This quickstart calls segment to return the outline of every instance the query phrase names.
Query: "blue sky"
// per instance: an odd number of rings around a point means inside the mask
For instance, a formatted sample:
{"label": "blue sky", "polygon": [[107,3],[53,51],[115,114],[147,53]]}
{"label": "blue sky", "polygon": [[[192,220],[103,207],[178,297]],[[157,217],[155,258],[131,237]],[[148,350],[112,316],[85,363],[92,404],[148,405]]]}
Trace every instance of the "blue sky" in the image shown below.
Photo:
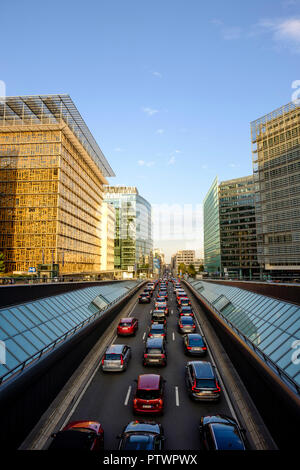
{"label": "blue sky", "polygon": [[[290,101],[293,91],[292,82],[300,79],[300,0],[254,0],[250,2],[214,0],[208,2],[197,0],[115,0],[57,1],[13,0],[1,5],[1,29],[0,80],[5,82],[7,95],[62,93],[70,94],[117,176],[109,180],[111,184],[137,185],[140,193],[153,204],[200,205],[216,174],[222,180],[252,174],[250,135],[250,121],[255,119]],[[157,242],[168,254],[180,247],[201,249],[201,234],[197,233],[193,241],[178,240]]]}

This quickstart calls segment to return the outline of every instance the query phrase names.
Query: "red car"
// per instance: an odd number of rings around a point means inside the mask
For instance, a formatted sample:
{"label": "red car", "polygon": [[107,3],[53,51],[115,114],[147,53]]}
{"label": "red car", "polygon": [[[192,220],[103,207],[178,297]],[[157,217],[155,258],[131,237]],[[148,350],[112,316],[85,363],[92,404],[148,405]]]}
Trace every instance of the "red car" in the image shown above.
{"label": "red car", "polygon": [[156,374],[144,374],[139,376],[137,382],[137,386],[135,394],[133,401],[133,412],[145,414],[149,413],[154,414],[163,414],[163,408],[164,402],[163,398],[164,390],[164,379],[160,375]]}
{"label": "red car", "polygon": [[98,451],[103,449],[104,441],[104,432],[100,422],[85,420],[87,421],[77,421],[71,422],[62,430],[52,434],[51,436],[53,439],[48,449],[52,450],[69,449]]}
{"label": "red car", "polygon": [[117,329],[117,334],[120,336],[135,335],[136,332],[138,328],[138,321],[137,319],[133,317],[128,317],[130,318],[122,318],[119,322]]}

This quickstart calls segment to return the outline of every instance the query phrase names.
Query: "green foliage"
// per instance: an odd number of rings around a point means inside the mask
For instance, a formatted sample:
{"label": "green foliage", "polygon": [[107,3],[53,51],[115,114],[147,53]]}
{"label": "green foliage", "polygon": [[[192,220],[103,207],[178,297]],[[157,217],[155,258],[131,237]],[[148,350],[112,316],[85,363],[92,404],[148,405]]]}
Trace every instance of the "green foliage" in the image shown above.
{"label": "green foliage", "polygon": [[186,267],[184,263],[180,263],[178,266],[178,274],[179,274],[181,270],[182,274],[185,274],[186,272]]}
{"label": "green foliage", "polygon": [[196,273],[195,266],[192,264],[190,264],[187,269],[187,271],[189,275],[189,276],[194,277],[195,277]]}

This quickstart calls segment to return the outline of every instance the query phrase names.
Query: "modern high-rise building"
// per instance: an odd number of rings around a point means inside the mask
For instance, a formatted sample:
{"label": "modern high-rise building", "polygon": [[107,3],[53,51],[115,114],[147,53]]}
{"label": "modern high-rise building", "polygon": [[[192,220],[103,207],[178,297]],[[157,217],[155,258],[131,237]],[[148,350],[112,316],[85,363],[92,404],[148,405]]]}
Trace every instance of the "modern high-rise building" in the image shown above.
{"label": "modern high-rise building", "polygon": [[153,244],[152,237],[152,215],[150,203],[140,196],[136,187],[118,186],[105,186],[105,202],[112,204],[115,209],[116,220],[115,235],[115,248],[114,246],[115,259],[114,264],[116,269],[132,271],[139,273],[149,273],[152,269]]}
{"label": "modern high-rise building", "polygon": [[106,177],[115,175],[69,95],[45,95],[43,96],[22,96],[8,97],[0,103],[0,196],[1,202],[0,239],[0,250],[4,253],[7,272],[38,272],[47,276],[51,276],[63,273],[99,272],[101,264],[101,209],[103,197],[103,185],[107,183]]}
{"label": "modern high-rise building", "polygon": [[115,226],[115,210],[112,204],[104,202],[102,204],[102,210],[101,233],[101,271],[114,271],[114,248]]}
{"label": "modern high-rise building", "polygon": [[251,123],[251,134],[253,158],[253,169],[256,186],[256,210],[258,249],[258,260],[263,274],[270,274],[274,277],[299,277],[300,273],[300,105],[292,102],[256,120]]}
{"label": "modern high-rise building", "polygon": [[254,274],[258,276],[259,270],[257,260],[255,205],[254,199],[255,195],[254,180],[252,175],[226,181],[219,183],[216,177],[204,201],[204,241],[205,271],[215,275],[221,275],[252,279]]}
{"label": "modern high-rise building", "polygon": [[161,249],[159,248],[154,248],[153,251],[153,273],[159,275],[157,276],[162,276],[166,265],[165,262],[165,256]]}

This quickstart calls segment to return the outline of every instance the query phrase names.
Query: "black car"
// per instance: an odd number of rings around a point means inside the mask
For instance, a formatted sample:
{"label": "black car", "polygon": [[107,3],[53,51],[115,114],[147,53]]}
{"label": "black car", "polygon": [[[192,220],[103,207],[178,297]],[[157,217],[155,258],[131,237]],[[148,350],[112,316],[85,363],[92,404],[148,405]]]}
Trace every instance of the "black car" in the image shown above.
{"label": "black car", "polygon": [[149,294],[152,298],[153,293],[153,289],[149,287],[146,287],[143,292]]}
{"label": "black car", "polygon": [[151,297],[149,293],[148,292],[144,292],[139,295],[139,300],[138,298],[139,303],[150,303],[151,301]]}
{"label": "black car", "polygon": [[151,315],[151,322],[154,323],[159,323],[166,324],[167,319],[166,318],[165,310],[154,310]]}
{"label": "black car", "polygon": [[161,451],[164,446],[164,433],[161,424],[151,421],[132,421],[125,427],[121,435],[117,436],[120,440],[118,450],[148,450]]}
{"label": "black car", "polygon": [[146,366],[148,365],[153,366],[166,366],[167,362],[167,357],[165,341],[163,337],[158,337],[156,338],[149,338],[147,339],[143,356],[143,365]]}
{"label": "black car", "polygon": [[246,448],[243,436],[245,430],[240,428],[234,419],[225,415],[215,415],[211,416],[201,416],[199,428],[201,439],[201,445],[207,450],[246,450]]}
{"label": "black car", "polygon": [[189,315],[193,317],[194,317],[194,313],[191,307],[189,306],[183,306],[179,307],[179,316],[184,315]]}
{"label": "black car", "polygon": [[185,379],[189,395],[193,400],[200,401],[218,401],[220,398],[220,394],[221,390],[217,379],[215,371],[215,367],[209,362],[199,361],[192,361],[187,363],[185,371]]}
{"label": "black car", "polygon": [[192,334],[186,334],[183,336],[183,340],[184,352],[189,355],[203,356],[207,354],[207,347],[204,339],[200,334],[194,333],[196,334],[190,333]]}

